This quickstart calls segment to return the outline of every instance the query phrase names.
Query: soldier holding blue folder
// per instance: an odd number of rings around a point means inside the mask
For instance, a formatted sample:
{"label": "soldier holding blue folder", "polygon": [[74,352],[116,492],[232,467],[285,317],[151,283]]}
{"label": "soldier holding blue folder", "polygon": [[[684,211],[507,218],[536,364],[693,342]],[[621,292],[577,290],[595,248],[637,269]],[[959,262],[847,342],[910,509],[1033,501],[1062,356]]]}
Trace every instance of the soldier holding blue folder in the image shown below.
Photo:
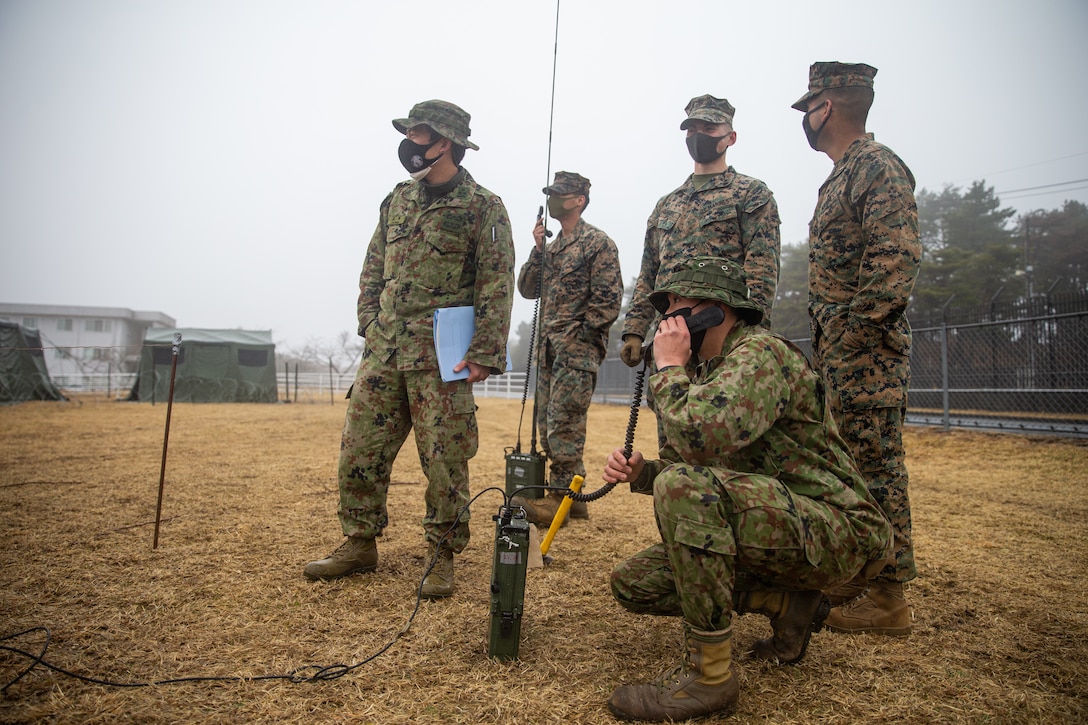
{"label": "soldier holding blue folder", "polygon": [[[350,394],[339,459],[340,521],[346,541],[327,558],[307,564],[303,574],[312,579],[328,579],[374,570],[379,562],[375,540],[389,523],[386,501],[392,465],[409,432],[414,430],[421,467],[427,479],[423,528],[428,550],[427,566],[436,561],[422,585],[422,595],[431,599],[453,594],[453,555],[462,551],[469,541],[468,513],[457,515],[469,499],[468,460],[476,454],[478,439],[472,384],[504,370],[512,303],[514,251],[508,214],[500,198],[478,184],[460,163],[467,148],[479,150],[468,138],[470,114],[450,102],[433,100],[415,104],[407,118],[392,121],[404,138],[399,149],[400,160],[413,179],[399,183],[381,204],[379,223],[368,248],[361,276],[358,309],[359,334],[366,337],[366,349]],[[442,381],[432,335],[435,309],[470,305],[475,311],[475,330],[466,355],[455,369],[469,371],[467,379]]]}

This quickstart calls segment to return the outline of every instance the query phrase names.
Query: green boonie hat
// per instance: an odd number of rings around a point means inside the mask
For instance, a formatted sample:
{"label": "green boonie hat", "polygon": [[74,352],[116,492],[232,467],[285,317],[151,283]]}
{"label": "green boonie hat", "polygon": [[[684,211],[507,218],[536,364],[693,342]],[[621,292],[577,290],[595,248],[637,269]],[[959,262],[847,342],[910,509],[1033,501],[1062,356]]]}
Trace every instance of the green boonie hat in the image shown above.
{"label": "green boonie hat", "polygon": [[480,150],[477,145],[468,140],[470,133],[470,115],[455,104],[440,100],[429,100],[415,104],[412,108],[408,118],[394,119],[391,124],[402,134],[417,125],[427,125],[440,135],[461,146],[475,150]]}
{"label": "green boonie hat", "polygon": [[555,174],[553,184],[542,189],[542,192],[547,195],[575,194],[588,195],[590,187],[590,181],[586,178],[574,172],[559,171]]}
{"label": "green boonie hat", "polygon": [[726,304],[735,310],[740,318],[753,325],[757,324],[763,319],[763,311],[752,299],[741,268],[729,260],[723,258],[702,256],[694,258],[672,276],[668,283],[651,293],[649,300],[658,311],[664,314],[668,308],[668,293],[688,298],[717,300]]}
{"label": "green boonie hat", "polygon": [[690,126],[692,121],[697,119],[712,123],[727,123],[732,125],[735,109],[726,99],[720,99],[710,95],[701,95],[690,100],[685,108],[688,117],[680,124],[680,130],[685,130]]}
{"label": "green boonie hat", "polygon": [[807,112],[809,101],[823,91],[831,88],[852,87],[873,87],[877,69],[867,64],[849,64],[838,62],[817,62],[810,65],[809,76],[809,91],[791,106],[799,111]]}

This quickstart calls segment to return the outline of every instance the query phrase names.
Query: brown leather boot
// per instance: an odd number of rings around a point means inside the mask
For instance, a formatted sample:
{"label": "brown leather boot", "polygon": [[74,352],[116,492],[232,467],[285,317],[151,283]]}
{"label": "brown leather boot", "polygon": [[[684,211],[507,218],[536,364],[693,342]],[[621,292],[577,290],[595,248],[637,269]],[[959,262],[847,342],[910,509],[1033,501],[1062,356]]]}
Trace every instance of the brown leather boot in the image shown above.
{"label": "brown leather boot", "polygon": [[424,566],[429,567],[434,560],[434,565],[421,583],[420,596],[427,599],[434,599],[447,597],[452,595],[454,591],[454,578],[453,551],[443,545],[439,550],[435,560],[435,546],[431,545]]}
{"label": "brown leather boot", "polygon": [[845,583],[826,592],[832,607],[840,606],[841,605],[863,595],[868,590],[869,584],[868,580],[863,573],[860,573],[852,579]]}
{"label": "brown leather boot", "polygon": [[[542,527],[549,527],[565,495],[557,492],[548,492],[544,497],[536,499],[527,499],[517,495],[511,499],[511,506],[520,506],[525,509],[527,521]],[[562,523],[565,527],[572,515],[572,510]]]}
{"label": "brown leather boot", "polygon": [[772,592],[764,591],[744,592],[740,599],[738,613],[756,612],[768,615],[774,633],[772,637],[759,640],[753,644],[752,655],[760,659],[776,661],[782,664],[795,664],[804,657],[812,633],[819,631],[831,608],[826,596],[817,589],[791,592]]}
{"label": "brown leather boot", "polygon": [[310,579],[333,579],[356,573],[372,572],[378,563],[378,555],[375,539],[366,539],[360,536],[350,536],[331,554],[324,559],[310,562],[304,567],[304,575]]}
{"label": "brown leather boot", "polygon": [[686,652],[678,665],[655,681],[647,684],[621,686],[614,691],[608,702],[611,712],[619,719],[649,721],[680,721],[716,713],[728,714],[735,710],[739,697],[739,687],[733,668],[731,653],[731,629],[709,632],[698,630],[685,623]]}
{"label": "brown leather boot", "polygon": [[843,633],[870,633],[894,636],[908,636],[912,631],[910,606],[905,599],[903,583],[874,580],[865,595],[831,610],[826,623],[831,631]]}

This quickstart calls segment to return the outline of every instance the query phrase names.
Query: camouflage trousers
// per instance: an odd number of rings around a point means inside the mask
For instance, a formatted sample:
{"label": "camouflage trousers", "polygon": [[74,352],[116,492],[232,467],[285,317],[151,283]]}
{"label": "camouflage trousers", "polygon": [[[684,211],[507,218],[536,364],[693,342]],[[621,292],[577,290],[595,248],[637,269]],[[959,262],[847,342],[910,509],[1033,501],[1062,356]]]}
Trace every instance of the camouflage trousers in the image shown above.
{"label": "camouflage trousers", "polygon": [[543,363],[538,367],[535,400],[537,427],[542,433],[542,447],[550,462],[550,486],[568,486],[573,475],[586,475],[583,457],[586,435],[587,413],[596,384],[596,373],[575,368],[556,360],[554,346],[547,345]]}
{"label": "camouflage trousers", "polygon": [[896,407],[845,410],[835,419],[840,422],[841,435],[847,443],[870,492],[891,523],[893,532],[895,561],[884,568],[875,578],[886,581],[907,582],[917,577],[912,540],[911,508],[909,500],[908,481],[902,437],[904,410]]}
{"label": "camouflage trousers", "polygon": [[445,534],[445,542],[456,552],[463,551],[469,540],[468,511],[458,514],[469,499],[468,460],[475,455],[479,443],[472,386],[465,381],[443,382],[437,370],[398,371],[395,356],[385,363],[368,354],[361,363],[352,387],[342,438],[338,469],[340,500],[338,515],[345,535],[380,536],[388,524],[387,497],[393,463],[410,431],[414,431],[420,465],[428,483],[424,494],[425,512],[422,522],[426,541],[437,544]]}
{"label": "camouflage trousers", "polygon": [[626,609],[638,613],[683,617],[692,627],[715,632],[729,626],[737,595],[745,591],[827,590],[850,579],[868,563],[860,542],[868,535],[868,525],[839,509],[818,500],[792,494],[783,483],[771,477],[678,463],[666,467],[654,480],[654,511],[662,540],[615,567],[611,575],[612,596]]}

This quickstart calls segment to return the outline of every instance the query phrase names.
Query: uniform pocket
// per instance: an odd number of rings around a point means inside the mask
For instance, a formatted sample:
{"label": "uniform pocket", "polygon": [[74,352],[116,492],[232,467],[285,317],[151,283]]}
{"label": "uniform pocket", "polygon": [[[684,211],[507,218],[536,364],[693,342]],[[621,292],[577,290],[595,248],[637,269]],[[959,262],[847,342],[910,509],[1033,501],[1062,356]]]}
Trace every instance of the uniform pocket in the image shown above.
{"label": "uniform pocket", "polygon": [[737,546],[732,529],[682,518],[677,521],[674,532],[675,543],[692,548],[724,555],[735,556],[737,552]]}
{"label": "uniform pocket", "polygon": [[465,215],[457,213],[453,210],[445,209],[440,215],[427,220],[427,226],[431,227],[425,235],[428,242],[437,251],[441,254],[465,254],[469,247],[470,224]]}
{"label": "uniform pocket", "polygon": [[899,329],[892,329],[884,331],[884,342],[886,346],[895,352],[901,355],[909,355],[911,344],[911,336],[909,332],[905,332]]}
{"label": "uniform pocket", "polygon": [[471,386],[465,383],[458,386],[465,388],[451,395],[450,404],[451,408],[439,435],[445,441],[435,459],[451,461],[471,459],[476,454],[478,447],[478,431],[476,417],[476,407]]}
{"label": "uniform pocket", "polygon": [[709,213],[700,220],[700,225],[704,236],[713,238],[734,240],[739,243],[740,235],[740,227],[737,208],[730,206],[723,208],[711,209]]}

